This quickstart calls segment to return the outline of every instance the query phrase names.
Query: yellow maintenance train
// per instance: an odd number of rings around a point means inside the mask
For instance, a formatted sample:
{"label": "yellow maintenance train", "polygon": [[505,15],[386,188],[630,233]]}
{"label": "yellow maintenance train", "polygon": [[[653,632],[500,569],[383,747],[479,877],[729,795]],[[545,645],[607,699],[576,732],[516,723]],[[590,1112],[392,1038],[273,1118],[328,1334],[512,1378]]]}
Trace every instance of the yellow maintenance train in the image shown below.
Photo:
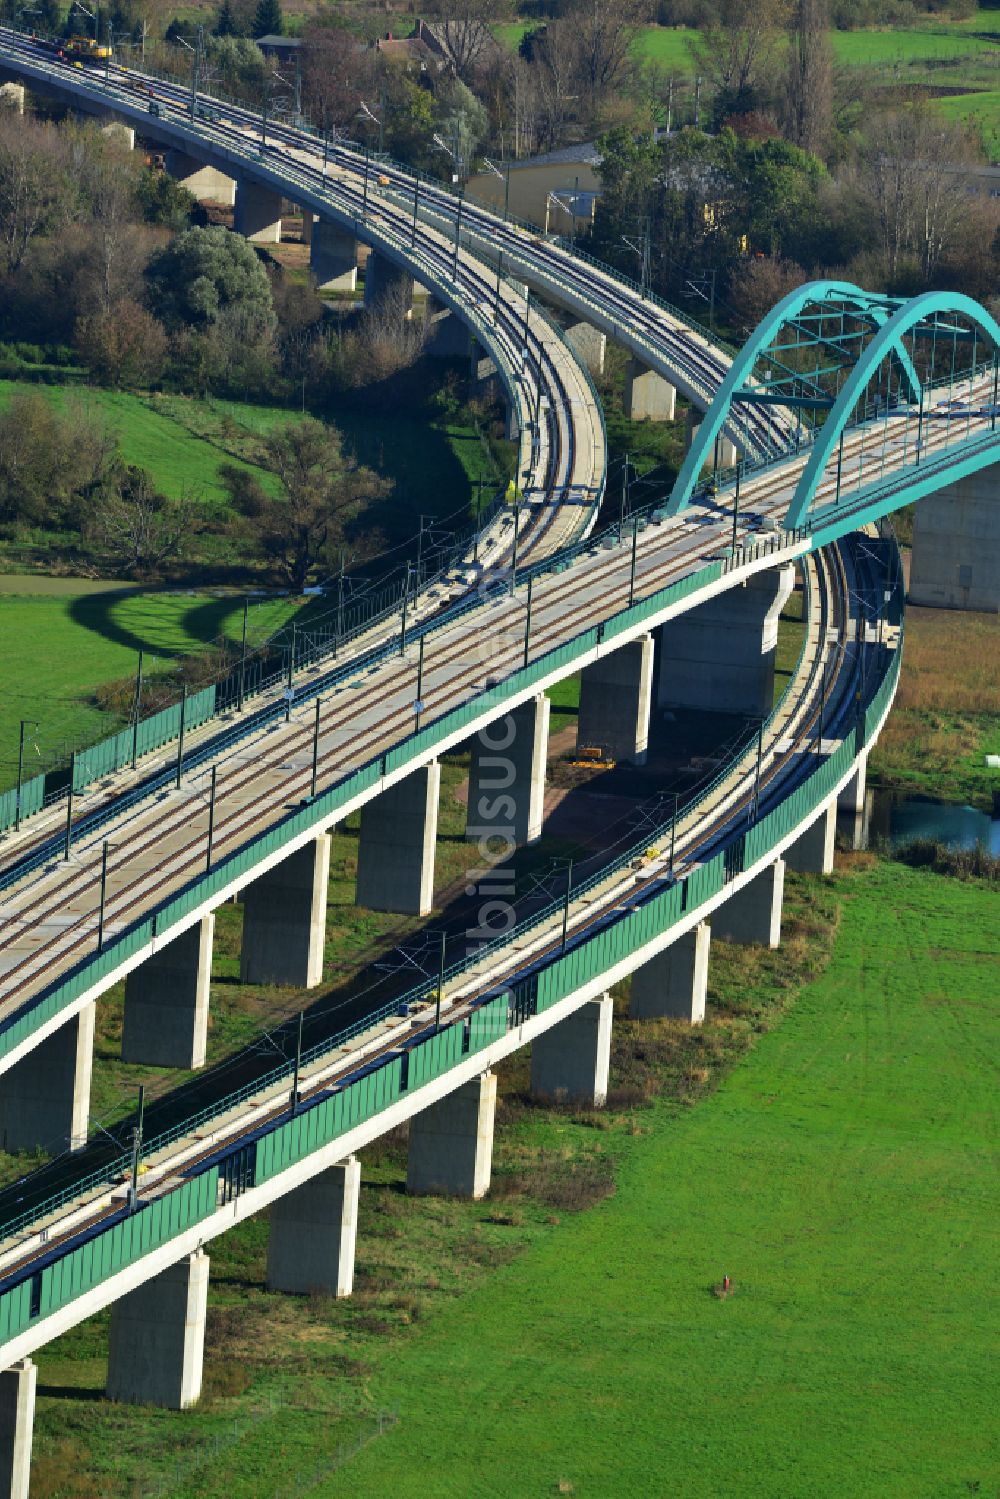
{"label": "yellow maintenance train", "polygon": [[77,36],[62,40],[52,40],[39,37],[33,34],[32,41],[40,49],[77,66],[92,64],[106,64],[113,56],[111,45],[100,43],[92,38]]}

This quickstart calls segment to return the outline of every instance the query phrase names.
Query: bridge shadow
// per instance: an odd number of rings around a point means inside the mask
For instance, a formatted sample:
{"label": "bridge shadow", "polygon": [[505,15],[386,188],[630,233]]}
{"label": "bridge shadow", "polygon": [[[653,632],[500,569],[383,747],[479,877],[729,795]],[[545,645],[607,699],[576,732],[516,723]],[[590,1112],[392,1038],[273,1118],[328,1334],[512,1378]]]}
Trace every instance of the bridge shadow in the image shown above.
{"label": "bridge shadow", "polygon": [[106,1398],[106,1393],[103,1387],[87,1387],[38,1383],[36,1392],[38,1396],[62,1400],[94,1402],[104,1402]]}

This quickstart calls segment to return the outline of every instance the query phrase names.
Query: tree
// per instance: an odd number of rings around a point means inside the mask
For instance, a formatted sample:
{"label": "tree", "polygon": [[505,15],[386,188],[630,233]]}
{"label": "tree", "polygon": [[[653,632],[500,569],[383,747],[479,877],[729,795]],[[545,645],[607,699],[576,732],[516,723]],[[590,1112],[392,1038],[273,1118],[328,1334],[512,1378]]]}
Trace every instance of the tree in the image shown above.
{"label": "tree", "polygon": [[687,44],[696,67],[715,90],[715,116],[718,121],[733,113],[746,113],[756,107],[758,81],[765,72],[779,30],[784,26],[787,13],[787,0],[720,0],[718,23],[707,27]]}
{"label": "tree", "polygon": [[745,337],[753,330],[769,310],[788,293],[806,281],[806,274],[797,263],[776,257],[758,256],[749,259],[732,278],[728,301],[739,317],[741,330]]}
{"label": "tree", "polygon": [[292,588],[302,589],[320,560],[342,541],[346,527],[365,501],[387,493],[387,485],[346,451],[338,429],[309,418],[275,429],[264,442],[262,460],[276,478],[280,490],[276,495],[264,489],[248,471],[228,464],[219,472],[254,542]]}
{"label": "tree", "polygon": [[360,43],[356,35],[343,27],[312,24],[303,31],[301,52],[303,95],[314,119],[327,131],[354,133],[354,124],[363,99],[373,93],[373,50]]}
{"label": "tree", "polygon": [[823,154],[829,141],[833,106],[833,57],[829,34],[829,20],[825,0],[798,0],[795,23],[788,47],[788,83],[786,99],[786,129],[790,139],[797,145],[816,154]]}
{"label": "tree", "polygon": [[97,414],[75,400],[59,412],[37,391],[15,394],[0,416],[0,520],[54,526],[79,523],[80,513],[104,477],[116,444]]}
{"label": "tree", "polygon": [[117,569],[144,578],[178,553],[197,523],[197,507],[191,494],[175,499],[158,493],[148,472],[140,467],[118,463],[95,498],[88,519],[88,533],[108,549]]}
{"label": "tree", "polygon": [[188,190],[173,179],[167,171],[144,169],[139,178],[136,191],[137,204],[146,223],[167,228],[177,232],[185,228],[196,207],[196,200]]}
{"label": "tree", "polygon": [[282,34],[284,24],[280,0],[258,0],[252,24],[252,36],[258,39],[265,36]]}
{"label": "tree", "polygon": [[214,31],[215,37],[230,37],[239,35],[231,0],[224,0],[219,10]]}
{"label": "tree", "polygon": [[874,121],[858,158],[859,183],[872,208],[889,288],[902,284],[909,261],[923,285],[930,283],[942,258],[960,244],[964,229],[973,215],[975,200],[970,196],[963,166],[971,166],[981,153],[962,126],[949,122],[921,104],[881,115]]}
{"label": "tree", "polygon": [[78,320],[75,332],[75,343],[83,359],[95,376],[115,386],[145,384],[155,381],[162,372],[167,353],[167,336],[161,324],[135,301],[125,298],[114,306]]}
{"label": "tree", "polygon": [[261,326],[273,326],[273,311],[270,283],[266,272],[253,247],[244,239],[219,225],[205,228],[196,227],[181,232],[149,262],[147,277],[153,306],[169,328],[188,323],[203,328],[216,321],[226,307],[237,305],[246,313],[254,313]]}
{"label": "tree", "polygon": [[467,80],[475,70],[497,47],[492,28],[502,17],[507,8],[500,0],[433,0],[426,13],[433,19],[434,31],[445,50],[459,79]]}
{"label": "tree", "polygon": [[74,186],[68,173],[63,145],[53,127],[41,125],[7,110],[0,117],[0,249],[8,274],[18,271],[35,236],[48,233],[69,216],[74,201]]}

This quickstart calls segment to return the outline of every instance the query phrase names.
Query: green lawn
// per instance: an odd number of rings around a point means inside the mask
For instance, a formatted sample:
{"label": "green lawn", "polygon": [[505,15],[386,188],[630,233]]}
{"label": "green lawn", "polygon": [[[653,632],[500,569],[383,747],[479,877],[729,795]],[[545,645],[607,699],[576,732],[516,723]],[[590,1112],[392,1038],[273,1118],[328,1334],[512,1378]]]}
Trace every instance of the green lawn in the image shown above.
{"label": "green lawn", "polygon": [[[1000,1466],[991,1369],[998,1325],[992,1292],[996,1264],[995,1002],[1000,982],[997,894],[887,865],[839,884],[845,900],[833,962],[713,1097],[687,1113],[659,1107],[647,1136],[623,1150],[616,1197],[561,1227],[410,1339],[371,1381],[373,1401],[399,1411],[399,1425],[316,1494],[525,1496],[550,1494],[805,1499],[818,1495],[943,1499],[998,1489]],[[709,1290],[728,1272],[737,1294],[722,1303]]]}
{"label": "green lawn", "polygon": [[[167,671],[174,657],[201,649],[226,630],[235,638],[242,624],[242,601],[196,591],[145,592],[119,589],[54,594],[0,594],[0,639],[8,644],[0,654],[0,790],[15,782],[19,718],[36,718],[40,725],[30,733],[25,775],[32,775],[58,751],[92,743],[119,725],[98,709],[92,697],[94,687],[135,672],[139,648],[147,652],[147,671]],[[250,639],[260,641],[280,626],[295,602],[277,599],[251,606]],[[35,755],[36,744],[44,759]]]}

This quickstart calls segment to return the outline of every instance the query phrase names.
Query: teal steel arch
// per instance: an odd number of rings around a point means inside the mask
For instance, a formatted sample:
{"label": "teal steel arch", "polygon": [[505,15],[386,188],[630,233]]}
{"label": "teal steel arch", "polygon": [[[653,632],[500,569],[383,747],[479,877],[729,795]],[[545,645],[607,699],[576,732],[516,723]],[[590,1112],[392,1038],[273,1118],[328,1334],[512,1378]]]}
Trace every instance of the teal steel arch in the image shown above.
{"label": "teal steel arch", "polygon": [[[899,300],[868,292],[853,283],[828,280],[807,283],[789,293],[767,313],[734,360],[698,430],[676,480],[665,511],[673,516],[689,504],[704,466],[729,419],[732,404],[751,378],[757,359],[767,358],[767,352],[784,326],[795,324],[797,318],[807,310],[812,316],[828,311],[832,315],[839,309],[849,316],[880,330],[890,323],[900,304]],[[908,352],[900,345],[893,351],[914,399],[919,399],[919,381]],[[816,336],[815,343],[832,342]]]}
{"label": "teal steel arch", "polygon": [[[886,321],[862,353],[819,432],[797,484],[785,518],[785,526],[789,529],[804,525],[810,516],[811,505],[828,463],[859,402],[863,400],[869,382],[885,360],[898,356],[906,333],[942,314],[967,318],[984,333],[993,346],[995,367],[996,351],[1000,349],[1000,327],[987,310],[971,298],[956,292],[927,292],[907,301]],[[917,469],[920,455],[917,450],[912,468]],[[919,385],[915,397],[923,403]],[[852,524],[863,523],[856,518]]]}

